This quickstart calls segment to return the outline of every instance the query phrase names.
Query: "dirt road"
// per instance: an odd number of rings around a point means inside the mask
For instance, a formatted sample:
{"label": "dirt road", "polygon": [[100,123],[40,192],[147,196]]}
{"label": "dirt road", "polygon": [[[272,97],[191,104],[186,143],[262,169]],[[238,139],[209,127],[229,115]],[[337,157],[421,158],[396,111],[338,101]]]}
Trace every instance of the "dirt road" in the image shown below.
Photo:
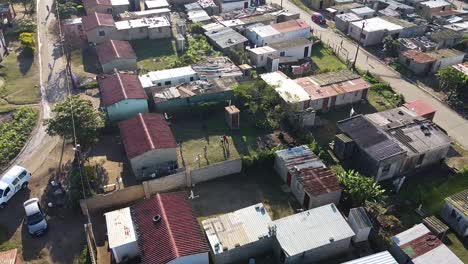
{"label": "dirt road", "polygon": [[[437,110],[434,120],[439,126],[446,130],[449,136],[460,144],[463,148],[468,150],[468,137],[465,135],[468,130],[468,121],[463,118],[449,107],[432,96],[414,84],[402,78],[401,75],[361,48],[356,61],[356,66],[360,69],[369,71],[391,85],[395,91],[404,95],[405,99],[409,101],[417,99],[421,99],[430,104]],[[324,43],[329,44],[340,49],[339,55],[344,58],[354,59],[356,53],[357,47],[356,43],[326,27],[322,27],[312,22],[309,14],[292,3],[288,0],[270,0],[269,2],[274,3],[279,5],[282,2],[284,8],[294,13],[299,13],[301,18],[309,24],[314,30],[314,34],[320,37]]]}

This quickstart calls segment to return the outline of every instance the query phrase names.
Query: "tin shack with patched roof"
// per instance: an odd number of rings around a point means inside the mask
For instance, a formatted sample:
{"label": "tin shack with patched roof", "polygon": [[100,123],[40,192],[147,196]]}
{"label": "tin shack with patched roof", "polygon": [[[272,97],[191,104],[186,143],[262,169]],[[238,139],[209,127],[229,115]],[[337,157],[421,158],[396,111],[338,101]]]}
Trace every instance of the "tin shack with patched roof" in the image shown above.
{"label": "tin shack with patched roof", "polygon": [[428,264],[439,264],[443,263],[452,264],[462,264],[463,262],[444,244],[433,234],[430,231],[424,224],[419,224],[391,238],[391,250],[392,254],[399,263]]}
{"label": "tin shack with patched roof", "polygon": [[99,85],[102,104],[105,107],[108,119],[112,122],[119,121],[129,118],[138,114],[139,113],[148,113],[148,99],[146,94],[138,79],[138,76],[134,74],[122,73],[117,72],[113,74],[103,74],[96,77]]}
{"label": "tin shack with patched roof", "polygon": [[178,168],[177,157],[177,145],[171,129],[164,118],[162,114],[146,113],[140,114],[119,123],[120,133],[124,148],[127,156],[130,161],[133,172],[137,180],[141,180],[158,177],[171,174]]}
{"label": "tin shack with patched roof", "polygon": [[137,58],[135,53],[132,47],[128,41],[113,40],[109,40],[99,44],[96,47],[96,53],[98,60],[101,65],[103,73],[111,73],[115,69],[122,71],[133,71],[137,69]]}
{"label": "tin shack with patched roof", "polygon": [[468,237],[468,189],[466,189],[461,192],[445,198],[445,205],[442,212],[442,217],[449,226],[460,236],[464,238]]}

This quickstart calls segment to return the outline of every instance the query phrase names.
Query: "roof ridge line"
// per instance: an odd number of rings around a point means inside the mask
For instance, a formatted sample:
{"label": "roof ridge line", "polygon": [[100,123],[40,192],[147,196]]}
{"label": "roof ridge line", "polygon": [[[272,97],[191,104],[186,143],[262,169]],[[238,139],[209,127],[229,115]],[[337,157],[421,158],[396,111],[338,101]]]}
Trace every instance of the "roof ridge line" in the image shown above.
{"label": "roof ridge line", "polygon": [[123,94],[125,99],[128,99],[128,97],[124,88],[124,86],[119,72],[116,73],[120,86],[120,88]]}
{"label": "roof ridge line", "polygon": [[151,148],[151,149],[155,149],[155,146],[152,139],[148,129],[146,125],[145,121],[142,114],[140,112],[139,115],[138,115],[141,122],[143,126],[143,130],[144,130],[146,137],[150,144]]}
{"label": "roof ridge line", "polygon": [[178,258],[180,256],[173,236],[172,231],[170,227],[170,224],[167,218],[165,209],[164,205],[161,200],[162,200],[161,196],[158,192],[157,196],[158,198],[158,202],[163,213],[162,212],[162,217],[164,218],[166,225],[172,245],[173,248],[175,252],[175,254]]}
{"label": "roof ridge line", "polygon": [[115,53],[118,59],[119,58],[121,57],[119,53],[117,48],[115,47],[114,40],[111,40],[111,43],[113,50]]}

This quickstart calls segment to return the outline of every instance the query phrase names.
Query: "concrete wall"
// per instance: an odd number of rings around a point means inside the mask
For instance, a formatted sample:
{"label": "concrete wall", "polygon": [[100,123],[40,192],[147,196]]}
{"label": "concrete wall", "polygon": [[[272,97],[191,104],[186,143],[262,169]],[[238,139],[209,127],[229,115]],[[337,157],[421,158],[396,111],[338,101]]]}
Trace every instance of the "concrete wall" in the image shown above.
{"label": "concrete wall", "polygon": [[155,167],[159,165],[163,166],[171,162],[177,162],[177,153],[176,148],[168,148],[166,149],[155,149],[133,158],[130,161],[133,172],[137,180],[141,180],[142,172],[143,168],[150,168]]}
{"label": "concrete wall", "polygon": [[407,27],[403,28],[399,34],[399,38],[410,38],[424,35],[426,30],[426,25],[415,25],[417,26]]}
{"label": "concrete wall", "polygon": [[431,72],[434,73],[443,68],[458,64],[463,62],[464,56],[466,54],[460,54],[462,55],[451,57],[441,58],[436,61],[432,64]]}
{"label": "concrete wall", "polygon": [[242,159],[237,159],[235,160],[230,160],[218,163],[213,164],[199,169],[192,170],[190,173],[192,184],[196,184],[202,182],[207,181],[228,175],[233,174],[239,173],[242,169]]}
{"label": "concrete wall", "polygon": [[348,21],[345,21],[341,19],[340,18],[335,16],[334,21],[335,19],[335,24],[336,28],[346,34],[348,33],[349,23]]}
{"label": "concrete wall", "polygon": [[155,103],[156,110],[162,112],[167,111],[171,111],[183,109],[191,106],[206,102],[220,102],[234,99],[234,94],[232,90],[225,91],[210,93],[201,94],[194,96],[190,97],[182,98],[171,99],[167,101]]}
{"label": "concrete wall", "polygon": [[[80,204],[83,214],[87,213],[86,207],[90,212],[111,208],[115,208],[124,206],[141,199],[145,197],[150,197],[159,192],[164,192],[180,188],[192,186],[192,183],[199,183],[241,172],[242,168],[242,160],[240,159],[216,163],[206,168],[201,168],[191,172],[182,172],[155,179],[142,182],[141,184],[124,188],[108,194],[101,194],[86,200],[81,200]],[[193,172],[195,172],[195,176],[193,176]]]}
{"label": "concrete wall", "polygon": [[348,216],[348,223],[356,235],[352,238],[353,242],[361,242],[366,241],[368,240],[369,232],[370,234],[371,228],[369,227],[363,228],[359,228],[359,227],[354,218]]}
{"label": "concrete wall", "polygon": [[[321,247],[312,249],[308,251],[292,256],[287,257],[284,264],[296,264],[315,263],[321,260],[327,259],[340,254],[344,253],[349,250],[351,239],[351,237],[337,241],[335,241]],[[280,255],[282,250],[278,242],[275,250],[275,254],[279,260]]]}
{"label": "concrete wall", "polygon": [[302,37],[307,38],[309,38],[311,34],[310,32],[310,28],[307,28],[303,29],[281,33],[263,38],[257,35],[256,32],[250,30],[246,30],[246,38],[251,42],[259,47],[262,46],[267,46],[268,44],[280,42],[297,39]]}
{"label": "concrete wall", "polygon": [[107,107],[107,111],[108,117],[111,122],[123,120],[136,115],[139,113],[148,113],[148,103],[146,99],[126,99]]}
{"label": "concrete wall", "polygon": [[[436,164],[438,163],[447,156],[448,151],[450,147],[450,143],[445,144],[447,145],[437,148],[433,149],[424,153],[421,153],[417,154],[407,155],[402,167],[401,172],[409,172],[415,169],[416,169]],[[419,158],[421,154],[425,154],[421,164],[418,167],[417,163]]]}
{"label": "concrete wall", "polygon": [[403,65],[409,69],[416,74],[419,75],[427,74],[430,70],[431,68],[432,62],[422,63],[417,63],[413,60],[412,59],[408,59],[400,53],[399,58],[399,63]]}
{"label": "concrete wall", "polygon": [[274,168],[275,170],[283,181],[284,182],[288,181],[287,180],[288,169],[283,161],[279,156],[275,155]]}
{"label": "concrete wall", "polygon": [[[379,162],[377,171],[375,175],[375,180],[377,181],[381,181],[392,178],[399,175],[400,173],[401,168],[406,155],[405,153],[401,153],[403,154],[396,155],[394,156]],[[390,166],[390,170],[384,175],[383,169],[389,164],[391,164]]]}
{"label": "concrete wall", "polygon": [[[332,97],[328,97],[328,102],[326,110],[329,110],[335,107],[337,107],[352,104],[358,102],[362,99],[365,99],[363,98],[364,92],[363,94],[364,89],[359,91],[337,95],[336,98],[334,105],[332,107]],[[314,109],[318,111],[320,110],[324,110],[323,105],[324,100],[323,98],[321,99],[311,100],[311,104],[310,106]]]}
{"label": "concrete wall", "polygon": [[[460,236],[464,237],[468,236],[468,217],[450,204],[445,202],[445,206],[442,211],[442,217],[447,224]],[[459,218],[458,222],[457,218]]]}
{"label": "concrete wall", "polygon": [[[112,36],[113,36],[116,29],[115,27],[98,27],[86,32],[86,37],[87,35],[88,42],[97,43],[101,43],[108,40],[113,39]],[[104,34],[105,35],[101,36],[99,34],[100,31],[104,32]]]}
{"label": "concrete wall", "polygon": [[112,73],[114,68],[121,71],[133,71],[137,69],[137,60],[135,59],[116,59],[106,64],[102,64],[102,67],[103,73]]}
{"label": "concrete wall", "polygon": [[148,28],[146,27],[140,27],[136,28],[129,28],[117,30],[113,33],[112,38],[112,39],[121,40],[128,40],[143,39],[148,38]]}
{"label": "concrete wall", "polygon": [[274,51],[273,52],[265,54],[256,54],[252,52],[249,52],[251,63],[251,64],[256,66],[257,68],[266,67],[267,63],[267,58],[269,55],[277,53],[278,52]]}
{"label": "concrete wall", "polygon": [[90,212],[94,211],[106,209],[116,207],[121,207],[123,206],[144,198],[145,196],[144,190],[142,185],[134,185],[136,186],[127,187],[123,189],[118,190],[108,194],[101,194],[94,196],[96,197],[89,198],[85,201],[81,199],[80,204],[81,208],[84,214],[87,212],[86,207]]}
{"label": "concrete wall", "polygon": [[158,39],[169,38],[172,36],[171,27],[169,26],[164,26],[166,27],[149,28],[148,31],[148,37],[151,39]]}
{"label": "concrete wall", "polygon": [[[312,48],[312,43],[308,43],[310,44],[302,45],[304,46],[291,47],[277,50],[278,54],[282,57],[292,57],[299,60],[300,59],[302,59],[306,57],[310,57]],[[305,48],[308,47],[308,51],[307,56],[304,57]],[[284,55],[281,55],[281,52],[284,52]]]}
{"label": "concrete wall", "polygon": [[245,4],[245,3],[249,4],[249,1],[235,1],[237,2],[221,3],[220,7],[221,7],[222,12],[227,12],[235,10],[243,9]]}
{"label": "concrete wall", "polygon": [[266,253],[271,250],[273,243],[275,239],[274,237],[268,237],[236,248],[230,249],[226,251],[219,254],[214,254],[214,263],[218,264],[241,263],[248,263],[249,258],[262,255]]}
{"label": "concrete wall", "polygon": [[167,263],[170,264],[209,264],[209,257],[208,252],[204,253],[201,253],[178,258]]}

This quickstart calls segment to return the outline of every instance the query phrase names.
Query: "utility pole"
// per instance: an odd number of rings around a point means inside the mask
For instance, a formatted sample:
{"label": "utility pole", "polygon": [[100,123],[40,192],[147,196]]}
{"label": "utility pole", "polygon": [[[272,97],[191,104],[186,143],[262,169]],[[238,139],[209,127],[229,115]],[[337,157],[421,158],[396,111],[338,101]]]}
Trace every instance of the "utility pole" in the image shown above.
{"label": "utility pole", "polygon": [[357,48],[355,56],[352,67],[353,68],[355,67],[358,54],[360,46],[360,42],[362,33],[365,26],[366,21],[363,21],[361,29],[359,36],[359,39],[357,43]]}

